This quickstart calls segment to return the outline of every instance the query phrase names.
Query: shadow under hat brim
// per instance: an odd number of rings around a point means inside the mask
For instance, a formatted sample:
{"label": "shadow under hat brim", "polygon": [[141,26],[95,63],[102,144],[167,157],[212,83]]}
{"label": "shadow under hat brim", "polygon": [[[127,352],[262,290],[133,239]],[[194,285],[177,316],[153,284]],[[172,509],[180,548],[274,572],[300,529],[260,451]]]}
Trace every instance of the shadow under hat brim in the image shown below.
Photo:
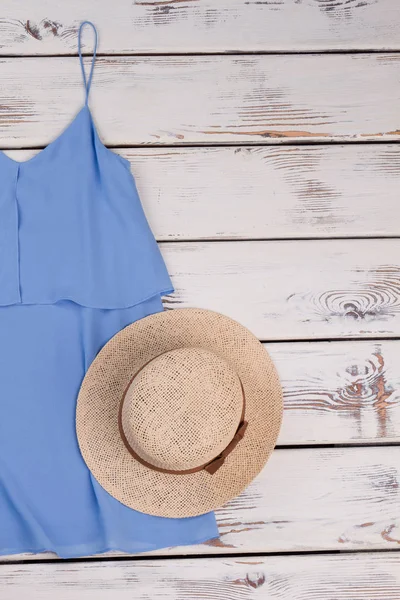
{"label": "shadow under hat brim", "polygon": [[[100,485],[112,496],[128,507],[147,514],[166,517],[188,517],[203,514],[220,507],[241,493],[261,470],[268,459],[276,443],[282,417],[282,392],[277,371],[267,352],[255,336],[240,324],[225,316],[208,310],[188,308],[162,312],[144,318],[130,325],[117,334],[105,345],[88,370],[81,387],[77,401],[76,426],[79,445],[85,462]],[[229,362],[242,381],[246,400],[245,420],[249,422],[245,435],[217,472],[212,475],[203,470],[197,473],[173,475],[158,472],[144,466],[132,457],[121,439],[118,424],[119,405],[125,390],[134,373],[141,369],[147,362],[161,354],[182,347],[198,347],[214,352]]]}

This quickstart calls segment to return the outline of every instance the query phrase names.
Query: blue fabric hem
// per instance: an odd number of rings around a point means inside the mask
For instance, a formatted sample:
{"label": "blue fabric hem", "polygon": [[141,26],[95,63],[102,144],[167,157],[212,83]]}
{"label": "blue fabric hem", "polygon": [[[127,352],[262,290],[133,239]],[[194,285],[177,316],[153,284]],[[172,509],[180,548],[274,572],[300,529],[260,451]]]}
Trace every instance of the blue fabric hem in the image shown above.
{"label": "blue fabric hem", "polygon": [[101,310],[114,310],[132,308],[138,305],[146,302],[157,296],[161,297],[175,292],[174,287],[164,288],[166,289],[157,290],[148,295],[137,300],[134,300],[119,304],[105,303],[101,305],[94,305],[94,303],[84,302],[76,298],[64,296],[56,298],[52,300],[44,301],[40,302],[36,301],[18,301],[2,304],[0,301],[0,308],[17,305],[28,306],[48,306],[63,302],[71,302],[84,308],[89,308]]}
{"label": "blue fabric hem", "polygon": [[201,544],[211,540],[220,538],[218,532],[215,534],[210,534],[206,536],[186,542],[179,541],[173,546],[150,544],[145,548],[138,550],[139,549],[125,547],[117,544],[113,544],[106,547],[99,548],[94,545],[86,544],[71,547],[69,550],[68,547],[56,550],[55,548],[36,548],[12,549],[10,548],[0,549],[0,556],[22,554],[40,554],[49,552],[57,555],[58,558],[67,560],[68,559],[93,556],[110,552],[116,552],[130,554],[139,554],[151,551],[164,549],[170,547],[185,546]]}

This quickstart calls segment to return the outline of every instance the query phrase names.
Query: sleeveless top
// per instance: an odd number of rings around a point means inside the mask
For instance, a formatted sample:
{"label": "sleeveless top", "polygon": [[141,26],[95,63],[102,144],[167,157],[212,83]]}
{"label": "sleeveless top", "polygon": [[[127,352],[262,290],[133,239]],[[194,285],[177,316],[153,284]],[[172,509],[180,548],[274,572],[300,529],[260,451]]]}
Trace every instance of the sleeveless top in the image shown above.
{"label": "sleeveless top", "polygon": [[[189,519],[170,519],[145,515],[122,505],[100,486],[87,468],[80,454],[75,431],[75,410],[78,391],[86,370],[102,346],[118,331],[138,319],[162,309],[161,296],[174,291],[164,263],[143,211],[128,161],[110,150],[101,142],[88,107],[88,99],[97,47],[97,33],[93,24],[85,20],[80,26],[78,38],[79,55],[86,95],[85,104],[62,134],[29,160],[19,163],[0,151],[0,343],[0,554],[51,551],[62,557],[74,557],[115,550],[133,553],[169,546],[203,542],[218,535],[213,513]],[[81,32],[85,24],[91,25],[95,34],[95,46],[88,80],[85,74],[81,50]]]}

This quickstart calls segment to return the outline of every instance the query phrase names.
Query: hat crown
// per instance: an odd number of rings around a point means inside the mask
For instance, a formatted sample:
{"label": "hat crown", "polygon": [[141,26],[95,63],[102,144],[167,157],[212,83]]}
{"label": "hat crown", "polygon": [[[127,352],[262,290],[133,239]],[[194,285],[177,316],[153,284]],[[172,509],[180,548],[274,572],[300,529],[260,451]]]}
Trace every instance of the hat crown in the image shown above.
{"label": "hat crown", "polygon": [[238,375],[227,361],[210,351],[200,348],[189,348],[185,347],[164,353],[151,361],[134,377],[125,395],[121,417],[123,431],[129,445],[140,458],[158,468],[176,471],[192,469],[205,464],[220,454],[233,438],[241,419],[244,399],[242,386]]}

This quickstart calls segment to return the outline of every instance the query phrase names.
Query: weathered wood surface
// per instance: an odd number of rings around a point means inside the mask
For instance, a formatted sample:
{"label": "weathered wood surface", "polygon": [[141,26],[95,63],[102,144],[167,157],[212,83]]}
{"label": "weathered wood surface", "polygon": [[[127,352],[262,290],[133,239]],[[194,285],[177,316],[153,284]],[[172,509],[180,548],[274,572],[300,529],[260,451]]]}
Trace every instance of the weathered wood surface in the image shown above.
{"label": "weathered wood surface", "polygon": [[225,0],[119,0],[115,10],[110,10],[110,4],[104,0],[82,2],[77,0],[49,5],[45,0],[41,0],[31,3],[3,0],[0,24],[0,49],[3,54],[68,54],[76,50],[76,34],[80,21],[90,18],[98,27],[100,36],[99,51],[108,54],[133,53],[256,51],[296,51],[342,49],[398,49],[400,37],[400,8],[397,0],[273,0],[269,1]]}
{"label": "weathered wood surface", "polygon": [[284,392],[284,418],[278,444],[310,444],[368,442],[400,442],[400,341],[373,341],[339,342],[265,344],[279,371]]}
{"label": "weathered wood surface", "polygon": [[[130,161],[141,198],[155,235],[160,240],[281,238],[371,236],[400,236],[400,219],[394,218],[399,209],[400,167],[400,146],[387,144],[364,144],[360,145],[330,145],[261,147],[157,148],[115,149]],[[17,161],[24,161],[36,154],[35,150],[14,150],[6,152]]]}
{"label": "weathered wood surface", "polygon": [[[400,140],[398,109],[400,102],[400,54],[311,55],[144,57],[100,57],[96,64],[91,97],[94,116],[104,142],[109,145],[146,145],[264,143],[343,140],[349,141],[386,140]],[[60,134],[83,103],[84,96],[78,57],[57,58],[5,58],[0,61],[0,79],[2,83],[2,104],[0,114],[0,135],[2,147],[44,146]]]}
{"label": "weathered wood surface", "polygon": [[1,567],[0,594],[4,600],[55,600],[133,600],[227,600],[263,599],[274,600],[386,600],[398,600],[400,596],[400,553],[384,553],[314,556],[269,557],[255,556],[250,558],[230,559],[186,559],[163,561],[139,561],[71,563],[9,565]]}
{"label": "weathered wood surface", "polygon": [[193,306],[210,309],[227,314],[245,325],[262,340],[319,339],[349,337],[389,337],[400,336],[400,271],[399,258],[400,240],[300,240],[302,241],[162,243],[162,250],[176,290],[175,294],[165,299],[166,308]]}
{"label": "weathered wood surface", "polygon": [[[122,0],[113,12],[105,1],[50,5],[43,0],[31,5],[4,0],[0,22],[0,72],[2,95],[0,110],[0,146],[5,149],[43,147],[61,134],[84,102],[78,57],[43,57],[76,54],[79,21],[89,18],[98,26],[101,56],[96,65],[90,102],[101,139],[130,160],[146,212],[157,237],[161,244],[177,291],[165,306],[204,306],[233,316],[265,340],[283,381],[285,410],[279,445],[375,443],[365,447],[277,449],[264,470],[246,492],[216,513],[222,538],[204,545],[159,551],[167,560],[1,565],[0,598],[19,600],[28,596],[42,600],[153,598],[268,598],[272,600],[400,600],[400,553],[259,557],[257,553],[400,549],[400,446],[382,446],[400,441],[400,341],[383,339],[326,342],[322,339],[400,337],[400,268],[398,259],[400,240],[287,240],[306,238],[399,236],[398,191],[400,169],[399,148],[392,144],[315,145],[319,142],[399,141],[398,109],[400,102],[399,55],[389,52],[400,48],[400,3],[395,0],[284,0],[273,1],[221,0]],[[289,55],[122,57],[113,54],[229,53],[289,51]],[[386,50],[379,54],[291,54],[297,51],[314,52],[338,49]],[[173,559],[179,554],[214,555],[213,559]],[[84,34],[85,51],[92,52],[92,37],[89,29]],[[30,151],[10,150],[16,160],[25,160]],[[253,558],[234,558],[237,553],[255,553]],[[281,238],[285,241],[229,241]],[[312,146],[281,144],[314,141]],[[148,144],[165,148],[131,148]],[[0,557],[4,564],[18,557]],[[4,58],[13,55],[37,58]]]}
{"label": "weathered wood surface", "polygon": [[161,240],[202,239],[281,238],[348,236],[382,236],[400,235],[400,219],[393,218],[399,211],[400,165],[400,147],[396,145],[362,145],[215,148],[128,149],[120,151],[131,163],[141,197],[156,237]]}
{"label": "weathered wood surface", "polygon": [[364,549],[398,549],[400,542],[400,447],[365,448],[276,450],[263,472],[242,495],[217,512],[218,521],[221,535],[220,540],[197,548],[189,548],[189,552],[230,552],[259,552]]}
{"label": "weathered wood surface", "polygon": [[[243,494],[216,512],[221,538],[202,545],[174,548],[164,551],[157,551],[152,554],[169,556],[187,554],[195,555],[210,554],[310,551],[394,549],[400,549],[400,447],[363,447],[359,448],[324,449],[276,449],[263,471]],[[0,557],[0,561],[15,560],[15,557]],[[44,559],[52,555],[39,556]]]}

